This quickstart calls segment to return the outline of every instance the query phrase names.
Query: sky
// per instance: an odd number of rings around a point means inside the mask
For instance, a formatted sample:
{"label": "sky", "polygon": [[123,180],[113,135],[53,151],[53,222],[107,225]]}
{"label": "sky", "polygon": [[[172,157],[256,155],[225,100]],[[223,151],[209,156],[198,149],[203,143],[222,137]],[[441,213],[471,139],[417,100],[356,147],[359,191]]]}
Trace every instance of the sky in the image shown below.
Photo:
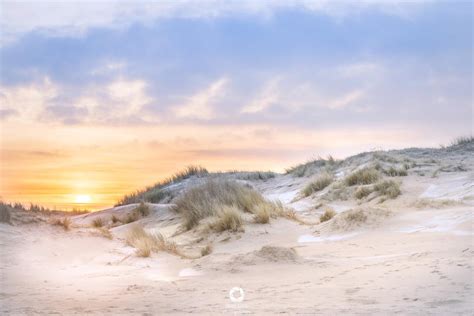
{"label": "sky", "polygon": [[362,151],[445,144],[459,136],[473,135],[473,88],[473,4],[469,1],[208,1],[34,1],[10,1],[0,0],[0,196],[4,201],[36,202],[50,207],[95,209],[112,205],[120,196],[155,182],[190,164],[199,164],[211,170],[270,170],[281,172],[287,167],[320,156],[342,158]]}

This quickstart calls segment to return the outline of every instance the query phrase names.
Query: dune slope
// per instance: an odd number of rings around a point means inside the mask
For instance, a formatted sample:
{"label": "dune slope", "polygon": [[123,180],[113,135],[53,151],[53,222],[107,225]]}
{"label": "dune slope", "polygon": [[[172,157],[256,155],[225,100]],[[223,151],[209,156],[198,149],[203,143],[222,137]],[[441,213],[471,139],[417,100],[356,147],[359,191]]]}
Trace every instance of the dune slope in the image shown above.
{"label": "dune slope", "polygon": [[[319,160],[295,167],[285,174],[234,173],[202,174],[179,180],[164,187],[166,199],[161,203],[145,204],[146,211],[137,211],[138,203],[72,217],[69,231],[50,224],[52,219],[21,221],[22,216],[14,214],[12,224],[0,223],[1,249],[1,281],[0,312],[4,314],[83,314],[87,313],[113,315],[130,314],[156,315],[168,313],[224,314],[334,314],[338,313],[359,314],[473,314],[473,264],[474,146],[473,142],[441,149],[417,149],[364,153],[341,161]],[[174,203],[189,190],[210,180],[235,181],[260,193],[269,201],[280,201],[286,213],[269,216],[268,223],[255,223],[255,213],[238,210],[243,223],[240,229],[219,231],[211,229],[214,217],[206,217],[190,230],[183,229],[183,214],[174,210]],[[161,236],[161,244],[151,251],[149,257],[138,257],[136,247],[126,242],[129,231],[138,226],[151,236]],[[331,180],[322,181],[320,177],[329,175]]]}

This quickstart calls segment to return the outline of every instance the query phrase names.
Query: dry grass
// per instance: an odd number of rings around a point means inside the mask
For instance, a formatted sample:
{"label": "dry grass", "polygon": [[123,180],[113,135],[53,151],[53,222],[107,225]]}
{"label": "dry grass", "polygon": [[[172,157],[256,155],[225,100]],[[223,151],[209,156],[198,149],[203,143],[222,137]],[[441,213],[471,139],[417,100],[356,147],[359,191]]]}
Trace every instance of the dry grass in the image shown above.
{"label": "dry grass", "polygon": [[201,256],[203,257],[208,255],[212,253],[213,249],[213,248],[212,244],[209,244],[207,245],[201,249]]}
{"label": "dry grass", "polygon": [[7,203],[0,201],[0,207],[8,207],[10,211],[13,210],[17,210],[26,212],[37,213],[45,215],[69,216],[78,215],[88,213],[90,212],[86,210],[82,210],[74,209],[71,211],[64,211],[55,209],[51,209],[32,203],[28,206],[26,206],[18,202],[14,203]]}
{"label": "dry grass", "polygon": [[400,195],[401,194],[400,185],[400,184],[392,180],[384,180],[374,185],[374,191],[378,192],[381,195],[383,195],[389,198],[394,199]]}
{"label": "dry grass", "polygon": [[360,210],[356,210],[344,213],[344,215],[343,215],[347,222],[352,223],[363,223],[367,221],[367,215],[363,212],[365,211],[358,209]]}
{"label": "dry grass", "polygon": [[[257,171],[255,172],[238,172],[241,174],[238,174],[236,178],[238,179],[245,180],[267,180],[273,178],[275,178],[276,174],[276,173],[269,171],[261,172],[263,171]],[[235,171],[236,173],[239,171]]]}
{"label": "dry grass", "polygon": [[0,223],[10,223],[11,219],[11,215],[9,206],[6,205],[2,203],[0,206]]}
{"label": "dry grass", "polygon": [[244,212],[255,213],[261,204],[273,204],[270,202],[266,201],[260,193],[251,188],[233,181],[223,180],[210,180],[187,191],[176,200],[174,210],[183,216],[184,223],[184,227],[189,230],[198,225],[201,219],[212,216],[223,216],[220,214],[224,207],[230,207],[235,210]]}
{"label": "dry grass", "polygon": [[304,225],[314,225],[318,223],[316,222],[310,222],[303,219],[298,216],[296,212],[292,209],[286,209],[282,206],[281,202],[279,203],[278,203],[281,207],[277,213],[276,212],[277,215],[287,219],[298,223]]}
{"label": "dry grass", "polygon": [[397,169],[392,166],[387,170],[386,170],[383,172],[389,176],[393,177],[400,176],[406,176],[408,175],[407,168]]}
{"label": "dry grass", "polygon": [[306,162],[306,163],[294,166],[286,169],[286,174],[291,174],[297,177],[303,177],[307,175],[313,174],[319,170],[323,168],[330,168],[334,166],[338,163],[332,156],[329,156],[327,160],[320,157],[314,160]]}
{"label": "dry grass", "polygon": [[358,185],[362,185],[371,184],[375,182],[380,178],[380,174],[375,168],[371,167],[371,168],[367,167],[362,169],[361,169],[354,172],[345,178],[345,184],[349,186]]}
{"label": "dry grass", "polygon": [[104,222],[102,218],[99,217],[95,219],[92,222],[92,227],[99,228],[104,226]]}
{"label": "dry grass", "polygon": [[270,222],[270,218],[275,217],[279,214],[281,213],[279,209],[275,204],[271,203],[261,203],[256,206],[254,212],[254,216],[253,218],[255,223],[262,224],[266,224]]}
{"label": "dry grass", "polygon": [[183,170],[176,173],[170,177],[153,185],[141,190],[132,193],[124,196],[125,197],[121,198],[115,206],[125,205],[134,203],[143,202],[158,203],[167,196],[168,193],[162,190],[165,187],[177,181],[183,180],[188,178],[192,176],[200,176],[207,175],[208,171],[204,168],[200,166],[188,166]]}
{"label": "dry grass", "polygon": [[305,197],[309,196],[313,193],[322,190],[332,183],[333,179],[333,175],[329,173],[321,173],[315,180],[311,182],[307,185],[305,187],[302,191],[302,193]]}
{"label": "dry grass", "polygon": [[105,227],[98,227],[97,230],[102,237],[112,240],[113,238],[113,236],[109,229]]}
{"label": "dry grass", "polygon": [[328,201],[339,200],[348,200],[351,196],[351,190],[348,189],[343,181],[339,181],[332,185],[331,187],[321,198],[324,200],[330,200]]}
{"label": "dry grass", "polygon": [[137,212],[130,212],[132,213],[128,214],[124,221],[125,224],[131,223],[136,221],[140,219],[140,214]]}
{"label": "dry grass", "polygon": [[450,143],[448,147],[452,147],[469,144],[474,143],[474,138],[471,134],[471,136],[465,136],[459,137],[455,139]]}
{"label": "dry grass", "polygon": [[300,219],[294,210],[288,210],[282,213],[281,212],[281,216],[285,218],[296,222],[303,223],[304,223],[304,221]]}
{"label": "dry grass", "polygon": [[115,215],[114,214],[111,218],[112,223],[115,224],[121,222],[121,220]]}
{"label": "dry grass", "polygon": [[412,203],[412,207],[413,206],[420,209],[427,208],[434,208],[438,209],[452,206],[462,204],[460,201],[453,200],[447,199],[440,200],[424,199],[419,199]]}
{"label": "dry grass", "polygon": [[234,232],[242,230],[243,225],[243,221],[240,210],[234,206],[222,206],[221,210],[218,212],[217,219],[208,226],[215,231],[220,232],[228,230]]}
{"label": "dry grass", "polygon": [[334,217],[337,213],[332,209],[331,208],[327,208],[324,213],[320,216],[320,223],[328,221]]}
{"label": "dry grass", "polygon": [[126,243],[132,247],[136,248],[136,255],[140,257],[149,257],[153,251],[154,252],[164,251],[184,258],[188,258],[188,256],[184,255],[179,249],[176,244],[172,241],[167,240],[164,236],[158,233],[156,234],[152,234],[145,231],[142,226],[134,225],[128,232],[126,236]]}
{"label": "dry grass", "polygon": [[51,223],[56,226],[62,226],[65,231],[69,231],[70,230],[71,222],[69,218],[66,217],[62,219],[56,219]]}
{"label": "dry grass", "polygon": [[140,202],[139,206],[136,207],[138,208],[135,208],[134,212],[137,212],[141,217],[145,217],[149,215],[150,213],[150,209],[148,205],[143,202]]}
{"label": "dry grass", "polygon": [[140,219],[149,215],[150,213],[150,207],[146,204],[144,202],[140,202],[140,204],[130,213],[126,217],[123,222],[127,224],[130,223],[134,222]]}
{"label": "dry grass", "polygon": [[332,231],[350,231],[356,229],[360,227],[375,227],[381,224],[386,218],[392,214],[390,210],[386,209],[376,208],[369,208],[364,208],[352,209],[339,214],[332,219],[329,223],[329,229]]}
{"label": "dry grass", "polygon": [[135,252],[138,257],[149,257],[151,254],[154,246],[151,240],[147,239],[137,239],[134,243],[134,245],[132,245],[136,248],[136,252]]}
{"label": "dry grass", "polygon": [[371,188],[367,187],[359,187],[354,193],[354,197],[357,199],[362,199],[370,195],[373,191]]}

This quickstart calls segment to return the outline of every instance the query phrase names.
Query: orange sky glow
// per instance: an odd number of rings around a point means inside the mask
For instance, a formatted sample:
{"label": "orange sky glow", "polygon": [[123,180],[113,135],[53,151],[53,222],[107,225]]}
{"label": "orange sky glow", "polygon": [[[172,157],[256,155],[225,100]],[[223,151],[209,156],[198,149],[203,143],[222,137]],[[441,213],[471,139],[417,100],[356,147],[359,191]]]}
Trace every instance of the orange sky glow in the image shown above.
{"label": "orange sky glow", "polygon": [[[6,122],[2,126],[1,161],[1,196],[4,201],[27,203],[33,202],[53,208],[63,209],[84,208],[95,210],[113,205],[122,195],[156,182],[191,164],[202,165],[211,171],[226,170],[269,170],[281,172],[287,167],[321,155],[325,157],[330,154],[340,158],[364,150],[380,149],[388,143],[393,147],[401,147],[412,138],[413,134],[400,131],[375,134],[369,131],[329,130],[313,131],[277,129],[259,125],[236,128],[231,126],[211,127],[186,125],[174,126],[117,127],[111,126],[74,126],[12,123]],[[76,203],[83,200],[79,196],[90,196],[90,203]]]}

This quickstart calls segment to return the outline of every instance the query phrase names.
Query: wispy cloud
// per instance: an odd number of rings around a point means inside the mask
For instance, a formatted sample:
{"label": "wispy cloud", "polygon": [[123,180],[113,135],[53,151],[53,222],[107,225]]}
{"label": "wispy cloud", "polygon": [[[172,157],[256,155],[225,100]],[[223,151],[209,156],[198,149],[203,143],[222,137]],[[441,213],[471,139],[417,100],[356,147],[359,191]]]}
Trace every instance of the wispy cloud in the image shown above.
{"label": "wispy cloud", "polygon": [[178,118],[185,118],[198,119],[209,120],[215,116],[213,105],[218,99],[222,97],[228,80],[227,78],[221,78],[212,83],[207,87],[203,90],[196,93],[188,98],[185,104],[177,106],[174,110],[175,114]]}
{"label": "wispy cloud", "polygon": [[262,90],[256,98],[252,100],[249,104],[243,107],[242,113],[254,113],[259,112],[268,108],[273,104],[278,101],[279,97],[278,93],[279,89],[279,84],[282,79],[278,77],[270,80],[265,84]]}
{"label": "wispy cloud", "polygon": [[46,107],[53,105],[59,92],[58,86],[52,82],[47,78],[45,78],[39,82],[11,87],[0,86],[0,110],[8,114],[6,117],[17,117],[26,121],[32,121],[37,119]]}
{"label": "wispy cloud", "polygon": [[332,109],[338,109],[345,108],[358,101],[366,94],[363,90],[354,90],[328,103],[328,107]]}
{"label": "wispy cloud", "polygon": [[146,92],[147,85],[146,81],[119,78],[103,85],[83,88],[78,96],[68,96],[70,90],[46,78],[41,81],[25,85],[7,86],[0,86],[0,110],[3,114],[2,119],[18,120],[26,122],[49,121],[57,121],[68,124],[91,123],[123,123],[135,121],[145,122],[147,120],[157,121],[157,117],[153,117],[142,108],[154,100]]}

